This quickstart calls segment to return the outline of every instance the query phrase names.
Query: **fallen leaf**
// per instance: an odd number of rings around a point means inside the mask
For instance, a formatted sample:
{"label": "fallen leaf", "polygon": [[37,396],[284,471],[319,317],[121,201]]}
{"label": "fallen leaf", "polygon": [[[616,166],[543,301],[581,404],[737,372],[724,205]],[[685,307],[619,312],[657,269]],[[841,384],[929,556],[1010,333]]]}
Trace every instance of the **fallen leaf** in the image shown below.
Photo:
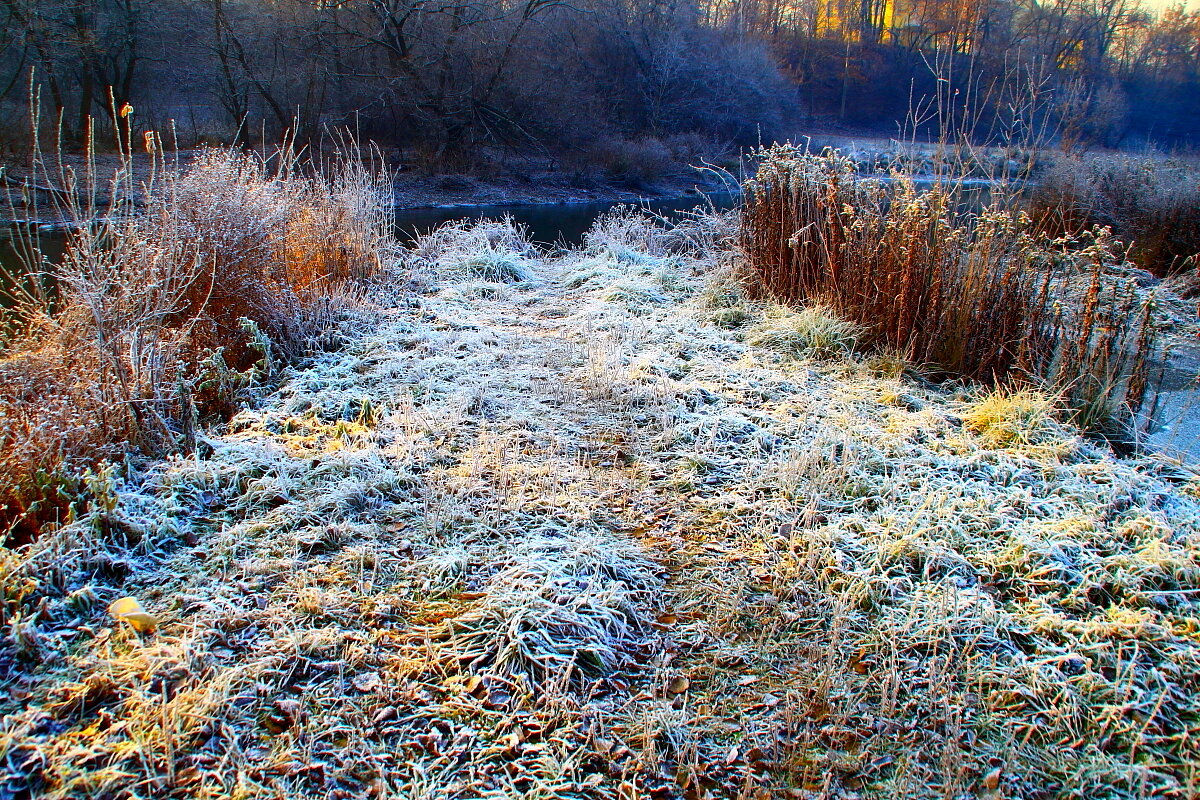
{"label": "fallen leaf", "polygon": [[142,607],[138,600],[132,597],[123,597],[113,602],[109,607],[109,612],[115,617],[126,622],[137,632],[145,634],[153,633],[157,626],[157,620]]}
{"label": "fallen leaf", "polygon": [[291,727],[293,720],[283,715],[273,714],[266,717],[262,720],[262,726],[269,732],[273,734],[279,734]]}
{"label": "fallen leaf", "polygon": [[690,686],[690,681],[688,678],[681,676],[677,676],[671,680],[668,686],[668,691],[672,694],[680,694],[688,690]]}
{"label": "fallen leaf", "polygon": [[882,769],[894,762],[894,757],[889,755],[884,755],[872,759],[863,770],[866,773],[872,773]]}
{"label": "fallen leaf", "polygon": [[858,674],[867,674],[876,663],[871,659],[856,660],[851,662],[851,668]]}

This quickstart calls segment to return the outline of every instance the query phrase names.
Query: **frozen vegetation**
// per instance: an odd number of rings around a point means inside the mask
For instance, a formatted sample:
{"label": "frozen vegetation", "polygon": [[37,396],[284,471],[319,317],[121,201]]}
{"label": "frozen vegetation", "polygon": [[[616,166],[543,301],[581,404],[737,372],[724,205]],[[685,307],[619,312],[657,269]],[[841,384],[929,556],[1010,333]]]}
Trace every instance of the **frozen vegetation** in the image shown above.
{"label": "frozen vegetation", "polygon": [[[87,509],[23,550],[0,550],[5,644],[0,651],[0,797],[441,798],[1196,797],[1200,778],[1200,477],[1188,466],[1150,455],[1122,458],[1073,429],[1046,395],[926,383],[897,356],[858,348],[858,329],[818,308],[786,310],[748,298],[735,278],[732,217],[699,218],[669,229],[630,214],[604,217],[577,251],[544,253],[505,222],[444,228],[399,256],[358,311],[343,317],[344,346],[290,367],[278,389],[222,426],[202,431],[193,454],[91,474]],[[105,610],[121,596],[136,597],[152,622],[140,632]]]}

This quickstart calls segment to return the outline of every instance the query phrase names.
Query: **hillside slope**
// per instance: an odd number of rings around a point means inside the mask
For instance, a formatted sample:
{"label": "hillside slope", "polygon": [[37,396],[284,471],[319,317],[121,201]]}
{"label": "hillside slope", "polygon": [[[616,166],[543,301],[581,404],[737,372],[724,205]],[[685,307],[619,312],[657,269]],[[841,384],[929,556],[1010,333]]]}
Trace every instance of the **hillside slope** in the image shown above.
{"label": "hillside slope", "polygon": [[[1192,797],[1200,780],[1200,482],[1192,472],[1158,459],[1121,460],[1058,424],[1041,401],[939,389],[905,378],[895,360],[851,354],[851,333],[828,320],[749,304],[720,270],[715,221],[671,233],[616,216],[594,230],[583,250],[547,259],[503,224],[443,230],[410,257],[417,297],[380,291],[380,309],[348,346],[295,372],[280,390],[209,437],[200,454],[94,482],[95,512],[0,565],[12,621],[3,653],[0,797],[920,797]],[[152,635],[113,622],[104,608],[120,595],[134,595],[159,622]]]}

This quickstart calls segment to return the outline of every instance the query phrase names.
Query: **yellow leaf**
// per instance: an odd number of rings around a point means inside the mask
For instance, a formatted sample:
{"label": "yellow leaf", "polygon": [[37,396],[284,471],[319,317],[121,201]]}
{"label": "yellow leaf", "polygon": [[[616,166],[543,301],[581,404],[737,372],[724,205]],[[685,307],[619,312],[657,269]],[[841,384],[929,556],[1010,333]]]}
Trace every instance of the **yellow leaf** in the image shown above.
{"label": "yellow leaf", "polygon": [[121,107],[119,114],[122,119],[128,116],[133,113],[133,109],[132,105],[127,102]]}
{"label": "yellow leaf", "polygon": [[138,600],[132,597],[124,597],[113,602],[109,607],[109,611],[113,616],[130,624],[138,633],[153,633],[157,626],[157,620],[142,607]]}

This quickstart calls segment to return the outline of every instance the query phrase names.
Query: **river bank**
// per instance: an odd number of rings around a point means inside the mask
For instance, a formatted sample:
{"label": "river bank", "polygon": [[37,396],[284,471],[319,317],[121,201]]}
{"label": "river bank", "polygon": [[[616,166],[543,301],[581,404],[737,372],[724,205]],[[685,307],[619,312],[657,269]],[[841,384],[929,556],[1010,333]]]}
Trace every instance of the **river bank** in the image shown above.
{"label": "river bank", "polygon": [[[613,175],[600,168],[570,168],[530,158],[474,170],[446,172],[421,169],[380,156],[392,177],[394,207],[400,210],[479,206],[626,203],[669,200],[700,194],[736,192],[736,175],[722,176],[719,169],[697,168],[685,163],[666,165],[635,177]],[[90,165],[83,156],[65,154],[35,168],[17,159],[0,166],[1,196],[7,191],[11,203],[0,203],[5,219],[53,225],[62,221],[54,216],[55,201],[62,199],[63,176],[82,176],[89,170],[102,177],[88,194],[95,207],[102,210],[111,199],[112,184],[106,178],[127,167],[129,176],[121,186],[137,196],[144,185],[153,183],[162,170],[183,171],[204,148],[151,155],[137,151],[124,158],[114,153],[95,154]],[[737,162],[725,158],[720,163],[737,171]]]}
{"label": "river bank", "polygon": [[[1124,459],[1055,420],[1047,405],[1008,413],[977,390],[913,380],[894,359],[857,353],[831,322],[748,300],[724,269],[731,223],[718,217],[673,231],[628,216],[607,218],[576,250],[547,255],[505,224],[459,225],[419,243],[345,326],[345,346],[289,370],[280,388],[224,425],[204,431],[197,452],[104,476],[87,513],[5,564],[6,586],[24,586],[0,674],[0,748],[8,754],[0,796],[357,797],[729,798],[1145,796],[1186,794],[1195,785],[1196,743],[1185,732],[1198,710],[1200,475],[1152,455]],[[104,610],[121,595],[138,598],[154,625],[141,634]]]}

